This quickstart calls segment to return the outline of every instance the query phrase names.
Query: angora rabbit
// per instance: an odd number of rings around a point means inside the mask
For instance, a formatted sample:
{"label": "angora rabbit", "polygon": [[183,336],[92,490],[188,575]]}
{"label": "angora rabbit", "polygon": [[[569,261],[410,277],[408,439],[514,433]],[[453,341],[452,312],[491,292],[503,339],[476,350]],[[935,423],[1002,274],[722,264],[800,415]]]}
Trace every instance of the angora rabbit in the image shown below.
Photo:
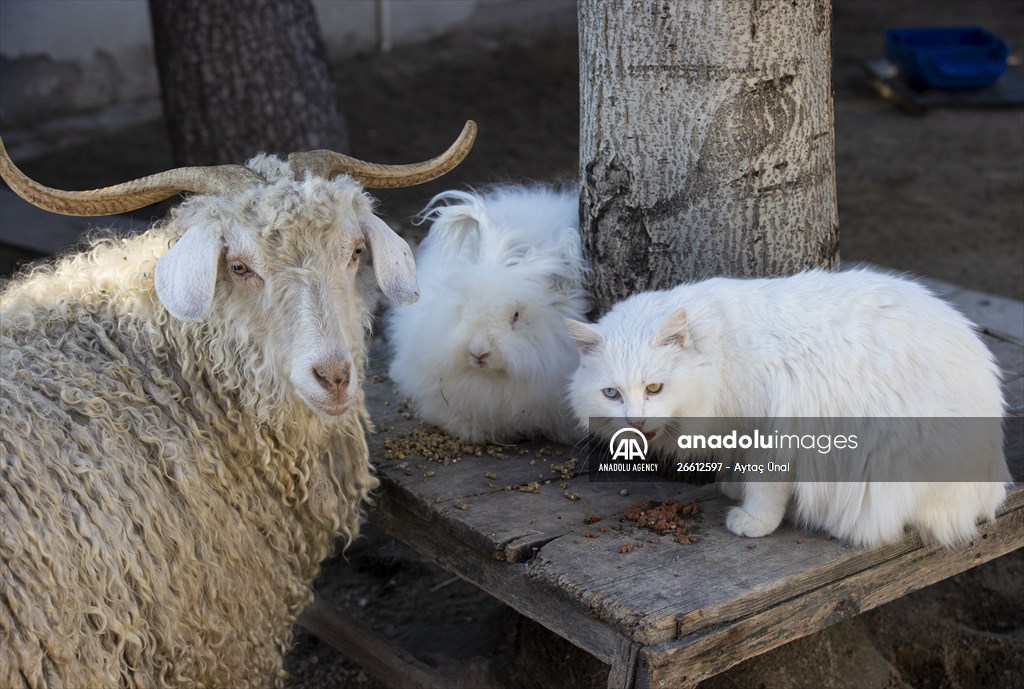
{"label": "angora rabbit", "polygon": [[418,417],[470,442],[506,442],[539,435],[568,442],[580,437],[563,397],[568,377],[578,364],[578,351],[563,327],[564,318],[582,319],[591,305],[585,286],[590,271],[583,258],[578,229],[578,196],[575,188],[559,190],[548,187],[499,186],[483,194],[449,191],[434,197],[419,217],[433,224],[419,248],[417,265],[421,296],[417,303],[392,309],[389,316],[389,335],[394,354],[389,373],[402,395],[412,398]]}

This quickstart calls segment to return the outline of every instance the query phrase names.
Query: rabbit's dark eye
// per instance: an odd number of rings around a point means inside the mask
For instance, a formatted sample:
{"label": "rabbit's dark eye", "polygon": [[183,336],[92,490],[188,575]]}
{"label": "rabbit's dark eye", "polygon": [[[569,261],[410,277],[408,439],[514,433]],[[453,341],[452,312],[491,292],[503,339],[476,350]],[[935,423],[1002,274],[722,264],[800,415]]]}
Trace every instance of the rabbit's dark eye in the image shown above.
{"label": "rabbit's dark eye", "polygon": [[520,313],[517,309],[517,312],[516,310],[511,318],[510,323],[511,325],[515,325],[519,319],[520,315]]}

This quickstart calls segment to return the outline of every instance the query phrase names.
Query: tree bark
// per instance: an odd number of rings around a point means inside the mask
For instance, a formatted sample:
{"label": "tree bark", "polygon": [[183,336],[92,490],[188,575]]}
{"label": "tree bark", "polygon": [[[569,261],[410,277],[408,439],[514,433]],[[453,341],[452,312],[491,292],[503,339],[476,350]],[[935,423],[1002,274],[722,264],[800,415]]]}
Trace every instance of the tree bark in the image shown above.
{"label": "tree bark", "polygon": [[831,0],[762,1],[758,0],[579,0],[581,103],[580,172],[582,237],[595,266],[595,295],[601,312],[634,292],[664,288],[714,275],[767,276],[790,274],[812,266],[838,267],[838,219],[835,188],[831,58]]}
{"label": "tree bark", "polygon": [[180,165],[241,163],[259,151],[281,154],[323,148],[347,152],[348,134],[328,67],[317,21],[310,0],[149,0],[155,46],[166,118],[176,159]]}

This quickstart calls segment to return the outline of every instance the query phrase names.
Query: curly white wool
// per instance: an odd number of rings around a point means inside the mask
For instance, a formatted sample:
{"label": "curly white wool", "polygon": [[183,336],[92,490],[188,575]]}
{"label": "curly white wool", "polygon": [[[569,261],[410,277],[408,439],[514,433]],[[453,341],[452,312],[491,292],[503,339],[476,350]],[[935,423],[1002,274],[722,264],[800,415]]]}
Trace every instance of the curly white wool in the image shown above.
{"label": "curly white wool", "polygon": [[[0,577],[0,686],[253,687],[279,682],[296,615],[312,600],[311,583],[339,534],[349,541],[357,535],[360,506],[377,483],[369,467],[362,388],[370,314],[358,265],[363,240],[395,269],[387,277],[391,296],[415,296],[415,274],[401,264],[405,244],[372,214],[372,201],[351,178],[295,180],[282,160],[260,156],[247,164],[270,182],[232,197],[193,196],[173,211],[170,221],[137,237],[98,239],[90,249],[32,269],[5,285],[0,308]],[[165,289],[153,283],[162,270]],[[327,372],[338,380],[317,383]]]}
{"label": "curly white wool", "polygon": [[483,194],[451,191],[436,196],[420,216],[433,223],[418,252],[417,261],[422,297],[416,304],[391,308],[387,328],[394,356],[389,372],[401,394],[411,398],[419,417],[471,442],[509,441],[537,435],[565,441],[578,437],[564,400],[565,384],[579,357],[562,324],[564,318],[582,318],[591,305],[586,287],[589,269],[582,252],[578,228],[578,196],[576,190],[547,187],[498,186]]}

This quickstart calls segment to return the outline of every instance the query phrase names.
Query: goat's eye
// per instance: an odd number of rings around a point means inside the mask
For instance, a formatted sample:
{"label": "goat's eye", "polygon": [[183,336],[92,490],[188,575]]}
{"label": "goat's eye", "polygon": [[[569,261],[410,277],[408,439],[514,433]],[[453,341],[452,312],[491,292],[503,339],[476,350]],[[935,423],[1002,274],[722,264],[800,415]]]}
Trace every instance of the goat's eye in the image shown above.
{"label": "goat's eye", "polygon": [[602,389],[602,394],[607,398],[611,400],[616,400],[620,398],[621,394],[616,388],[612,387],[609,387]]}
{"label": "goat's eye", "polygon": [[240,276],[248,274],[250,271],[249,267],[244,263],[240,261],[232,261],[229,265],[231,272],[236,275]]}
{"label": "goat's eye", "polygon": [[663,388],[663,384],[659,383],[652,383],[645,387],[646,392],[653,395],[657,394],[661,392]]}
{"label": "goat's eye", "polygon": [[354,261],[359,258],[363,254],[365,250],[365,246],[361,244],[353,249],[352,257]]}

